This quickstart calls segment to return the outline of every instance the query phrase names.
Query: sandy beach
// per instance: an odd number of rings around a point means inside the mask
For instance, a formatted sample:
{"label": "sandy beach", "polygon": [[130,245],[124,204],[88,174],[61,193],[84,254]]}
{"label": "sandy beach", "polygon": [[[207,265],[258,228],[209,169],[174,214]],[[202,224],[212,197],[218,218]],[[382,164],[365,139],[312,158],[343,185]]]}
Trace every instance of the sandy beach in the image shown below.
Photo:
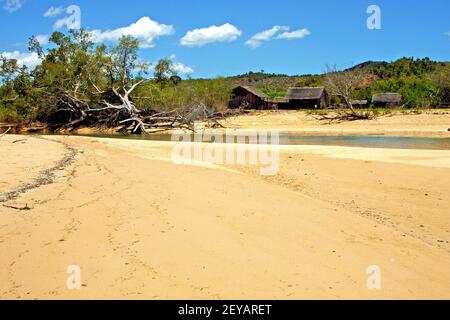
{"label": "sandy beach", "polygon": [[341,122],[339,123],[320,120],[317,114],[300,111],[294,111],[254,112],[248,115],[228,119],[225,123],[226,127],[240,129],[276,129],[285,132],[291,132],[303,134],[319,135],[373,135],[408,136],[450,137],[450,111],[443,109],[441,110],[426,110],[419,114],[404,114],[400,112],[394,112],[369,121],[361,121]]}
{"label": "sandy beach", "polygon": [[[0,165],[0,299],[324,299],[450,299],[450,151],[354,148],[329,146],[282,146],[280,152],[280,170],[277,176],[262,177],[257,166],[176,165],[170,159],[173,143],[69,136],[26,136],[6,135],[0,139],[2,158]],[[371,122],[302,126],[297,114],[260,114],[229,120],[228,126],[236,128],[271,128],[290,131],[339,133],[351,132],[443,136],[450,125],[450,115],[435,117],[428,115],[393,117]],[[382,271],[382,290],[368,290],[367,285],[367,267],[377,265]],[[66,285],[67,266],[80,266],[82,283],[81,290],[69,290]],[[42,173],[52,178],[42,180]]]}

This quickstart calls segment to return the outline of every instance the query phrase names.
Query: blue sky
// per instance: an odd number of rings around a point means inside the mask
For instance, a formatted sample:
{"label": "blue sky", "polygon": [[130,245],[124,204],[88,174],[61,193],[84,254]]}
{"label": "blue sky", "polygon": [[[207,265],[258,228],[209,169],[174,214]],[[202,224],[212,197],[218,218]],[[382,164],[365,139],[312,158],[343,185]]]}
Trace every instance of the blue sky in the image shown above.
{"label": "blue sky", "polygon": [[[343,1],[327,0],[310,1],[296,0],[215,0],[167,0],[163,1],[145,0],[114,1],[108,0],[0,0],[0,53],[10,57],[16,57],[22,62],[32,64],[36,58],[27,54],[26,45],[29,35],[40,35],[44,44],[46,36],[57,30],[63,31],[75,21],[65,19],[78,13],[72,8],[79,8],[81,26],[92,31],[97,41],[114,42],[120,34],[129,33],[138,35],[141,41],[141,58],[152,63],[163,57],[173,57],[180,71],[198,77],[228,76],[246,72],[264,70],[268,72],[295,74],[322,73],[328,64],[343,68],[368,60],[382,60],[391,61],[403,56],[426,57],[443,61],[450,61],[450,0],[409,1],[403,0],[347,0]],[[377,5],[381,10],[381,30],[368,30],[367,23],[369,5]]]}

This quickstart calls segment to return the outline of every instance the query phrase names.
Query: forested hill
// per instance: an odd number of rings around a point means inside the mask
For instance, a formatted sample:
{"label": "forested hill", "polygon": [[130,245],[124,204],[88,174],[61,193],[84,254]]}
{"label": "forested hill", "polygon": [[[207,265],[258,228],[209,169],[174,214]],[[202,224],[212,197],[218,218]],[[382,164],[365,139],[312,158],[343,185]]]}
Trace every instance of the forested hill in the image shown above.
{"label": "forested hill", "polygon": [[[343,70],[341,71],[344,72],[359,70],[375,73],[381,77],[395,77],[415,75],[421,75],[435,72],[437,69],[442,68],[449,67],[450,62],[441,62],[430,60],[429,58],[417,59],[405,57],[392,62],[378,61],[367,61]],[[302,78],[319,77],[324,74],[318,74],[314,75],[310,74],[306,74],[290,76],[285,74],[267,73],[263,70],[256,72],[251,71],[246,73],[231,77],[229,78],[240,79],[245,79],[260,80],[270,78]]]}
{"label": "forested hill", "polygon": [[[441,62],[433,61],[428,58],[419,59],[409,58],[402,58],[392,62],[368,61],[339,72],[351,72],[357,70],[365,74],[365,79],[354,91],[354,98],[369,100],[374,93],[387,92],[400,92],[403,96],[407,107],[436,107],[442,105],[448,105],[450,101],[450,62]],[[324,86],[324,80],[327,74],[290,76],[278,74],[272,74],[261,72],[251,72],[229,78],[234,83],[239,84],[252,85],[260,89],[270,96],[284,96],[288,87],[297,86]]]}

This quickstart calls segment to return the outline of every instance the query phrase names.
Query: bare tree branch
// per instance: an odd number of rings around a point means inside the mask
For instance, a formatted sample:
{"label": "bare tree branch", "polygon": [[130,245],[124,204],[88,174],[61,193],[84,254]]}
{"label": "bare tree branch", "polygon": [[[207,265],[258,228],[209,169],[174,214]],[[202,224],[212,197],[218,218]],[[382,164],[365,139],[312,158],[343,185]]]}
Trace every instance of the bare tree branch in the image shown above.
{"label": "bare tree branch", "polygon": [[1,134],[0,133],[0,138],[1,138],[7,134],[11,129],[11,127],[9,127],[6,131]]}
{"label": "bare tree branch", "polygon": [[322,116],[323,120],[339,121],[352,120],[370,119],[374,115],[368,112],[360,112],[355,109],[352,103],[352,95],[355,88],[363,82],[364,78],[364,74],[358,70],[339,72],[334,68],[330,68],[325,79],[325,86],[330,95],[342,98],[349,110],[340,111],[332,118]]}

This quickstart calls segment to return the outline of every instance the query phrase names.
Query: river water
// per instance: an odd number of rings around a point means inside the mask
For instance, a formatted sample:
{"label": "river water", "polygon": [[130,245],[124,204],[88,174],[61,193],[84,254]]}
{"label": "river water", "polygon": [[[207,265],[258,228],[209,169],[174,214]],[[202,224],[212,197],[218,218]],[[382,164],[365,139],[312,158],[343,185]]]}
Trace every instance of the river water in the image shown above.
{"label": "river water", "polygon": [[[450,138],[435,138],[413,137],[388,136],[374,135],[365,135],[327,136],[315,136],[295,134],[286,134],[280,133],[279,140],[280,145],[310,145],[333,146],[359,147],[374,148],[409,149],[438,150],[450,150]],[[121,135],[95,134],[97,135],[88,135],[91,137],[129,139],[140,140],[163,141],[172,141],[172,136],[168,134],[134,135],[129,135],[125,136]],[[203,142],[211,142],[210,137]],[[248,138],[245,143],[253,143]],[[225,141],[225,135],[221,138]]]}

